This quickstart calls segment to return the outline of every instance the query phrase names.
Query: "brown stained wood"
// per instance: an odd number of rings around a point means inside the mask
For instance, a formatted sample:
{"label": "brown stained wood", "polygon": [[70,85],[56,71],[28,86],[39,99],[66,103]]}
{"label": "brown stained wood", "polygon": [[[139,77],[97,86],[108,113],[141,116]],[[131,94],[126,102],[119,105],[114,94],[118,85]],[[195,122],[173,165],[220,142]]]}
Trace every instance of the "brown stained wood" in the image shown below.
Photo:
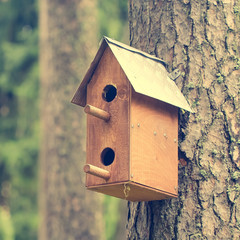
{"label": "brown stained wood", "polygon": [[[87,88],[87,104],[85,111],[93,115],[88,114],[87,119],[87,166],[93,165],[96,169],[105,171],[111,174],[108,181],[100,174],[95,174],[97,171],[88,172],[86,179],[86,186],[90,189],[114,196],[132,201],[137,201],[158,200],[177,196],[178,178],[178,108],[171,105],[135,92],[129,82],[126,76],[109,48],[106,48]],[[126,183],[131,181],[131,193],[127,194],[127,185],[121,184],[122,181]],[[112,159],[105,159],[105,152],[111,151]],[[104,114],[109,114],[111,117],[107,122],[102,120]],[[114,94],[108,98],[107,91],[114,88]],[[101,114],[101,119],[95,116]],[[124,187],[124,191],[120,189]]]}
{"label": "brown stained wood", "polygon": [[[87,163],[105,169],[110,172],[111,176],[108,182],[119,182],[128,180],[129,176],[129,118],[129,83],[123,71],[109,48],[107,46],[87,88],[87,104],[94,106],[107,112],[111,115],[110,121],[106,122],[90,115],[87,116]],[[106,166],[102,163],[101,154],[105,148],[110,148],[114,151],[115,155],[113,163],[108,166]],[[112,101],[108,102],[104,100],[102,95],[104,88],[108,85],[113,85],[117,90],[117,95]],[[106,180],[87,174],[86,181],[86,185],[91,186],[105,183]]]}
{"label": "brown stained wood", "polygon": [[107,112],[103,110],[96,107],[92,106],[88,104],[87,104],[85,108],[84,109],[85,113],[89,114],[96,117],[106,121],[109,121],[110,117],[110,114]]}
{"label": "brown stained wood", "polygon": [[130,144],[131,152],[131,164],[130,169],[131,180],[139,183],[148,186],[176,195],[177,194],[178,178],[178,145],[177,141],[178,137],[178,119],[177,108],[173,106],[139,94],[133,91],[131,102],[131,146]]}
{"label": "brown stained wood", "polygon": [[86,164],[84,167],[84,172],[104,179],[107,180],[109,179],[111,175],[110,176],[110,172],[104,169],[94,166],[90,164]]}
{"label": "brown stained wood", "polygon": [[[170,194],[163,191],[139,184],[134,182],[129,181],[127,182],[122,182],[113,184],[97,185],[99,186],[88,187],[89,190],[95,191],[101,193],[102,193],[115,197],[131,201],[149,201],[166,199],[178,196],[175,194]],[[126,196],[127,193],[127,198]]]}

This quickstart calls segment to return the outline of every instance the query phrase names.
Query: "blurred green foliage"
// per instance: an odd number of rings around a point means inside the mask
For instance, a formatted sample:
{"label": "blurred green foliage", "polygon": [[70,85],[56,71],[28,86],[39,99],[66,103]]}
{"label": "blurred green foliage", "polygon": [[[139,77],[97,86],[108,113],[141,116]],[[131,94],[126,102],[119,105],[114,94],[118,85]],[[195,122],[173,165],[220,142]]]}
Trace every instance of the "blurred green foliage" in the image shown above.
{"label": "blurred green foliage", "polygon": [[[39,110],[38,106],[39,100],[38,44],[38,11],[37,0],[0,0],[0,240],[32,240],[37,239],[38,217],[38,206],[37,202],[38,184],[37,180],[38,176],[39,128]],[[100,29],[99,36],[105,35],[121,41],[127,42],[128,38],[127,17],[127,0],[102,0],[98,2],[98,14]],[[114,239],[114,235],[119,217],[118,206],[120,200],[106,196],[104,207],[105,211],[106,235],[108,240]]]}
{"label": "blurred green foliage", "polygon": [[29,240],[37,239],[37,228],[38,224],[37,215],[37,180],[38,142],[38,93],[39,89],[38,68],[38,18],[36,0],[6,0],[0,2],[0,107],[0,239],[7,240]]}
{"label": "blurred green foliage", "polygon": [[113,240],[117,239],[115,237],[117,230],[117,224],[119,223],[121,215],[120,216],[119,208],[120,200],[116,198],[109,196],[105,195],[107,196],[104,196],[104,214],[105,230],[106,240]]}
{"label": "blurred green foliage", "polygon": [[8,209],[1,207],[0,210],[0,224],[1,228],[0,235],[0,239],[7,240],[14,240],[14,232],[12,223],[10,214]]}
{"label": "blurred green foliage", "polygon": [[100,38],[104,35],[119,41],[128,42],[128,4],[127,6],[128,2],[127,0],[99,0],[98,3],[98,13],[100,34]]}

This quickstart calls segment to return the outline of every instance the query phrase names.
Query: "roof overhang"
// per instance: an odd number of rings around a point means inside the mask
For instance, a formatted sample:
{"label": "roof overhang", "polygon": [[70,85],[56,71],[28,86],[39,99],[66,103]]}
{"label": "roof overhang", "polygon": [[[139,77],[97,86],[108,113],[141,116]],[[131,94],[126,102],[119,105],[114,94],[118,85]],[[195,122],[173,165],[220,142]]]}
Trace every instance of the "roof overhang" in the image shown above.
{"label": "roof overhang", "polygon": [[183,109],[192,112],[192,111],[184,96],[183,96],[181,92],[176,85],[174,81],[169,78],[168,73],[165,67],[166,63],[162,60],[156,57],[106,37],[104,37],[101,42],[100,46],[96,55],[88,70],[81,83],[72,100],[72,103],[79,105],[84,107],[86,104],[87,86],[90,81],[99,62],[107,46],[110,48],[123,70],[135,91],[142,94],[159,100]]}

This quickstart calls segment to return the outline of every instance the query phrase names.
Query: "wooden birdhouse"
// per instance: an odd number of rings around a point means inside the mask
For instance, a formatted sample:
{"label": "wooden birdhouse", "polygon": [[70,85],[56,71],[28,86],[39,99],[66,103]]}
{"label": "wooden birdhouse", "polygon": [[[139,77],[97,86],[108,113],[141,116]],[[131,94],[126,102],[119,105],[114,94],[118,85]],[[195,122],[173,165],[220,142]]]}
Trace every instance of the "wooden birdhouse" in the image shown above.
{"label": "wooden birdhouse", "polygon": [[187,102],[175,84],[169,77],[162,60],[143,52],[111,39],[104,37],[97,53],[91,65],[73,98],[72,102],[85,108],[87,115],[87,160],[84,170],[86,174],[86,185],[88,189],[131,201],[149,201],[177,197],[178,191],[178,107],[191,111]]}

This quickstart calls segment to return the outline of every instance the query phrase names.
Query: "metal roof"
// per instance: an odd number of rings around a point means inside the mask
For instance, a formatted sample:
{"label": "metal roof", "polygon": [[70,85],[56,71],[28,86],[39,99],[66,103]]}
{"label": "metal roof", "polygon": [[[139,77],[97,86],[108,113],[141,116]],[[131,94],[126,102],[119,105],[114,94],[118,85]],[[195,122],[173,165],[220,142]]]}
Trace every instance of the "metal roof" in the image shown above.
{"label": "metal roof", "polygon": [[104,37],[101,42],[100,47],[84,78],[79,87],[71,102],[81,106],[86,106],[86,97],[87,85],[93,75],[96,68],[106,47],[109,46],[113,53],[123,70],[135,91],[142,94],[159,100],[170,104],[175,106],[186,110],[192,112],[190,107],[185,98],[174,82],[169,78],[168,73],[165,67],[166,63],[162,60],[151,55],[106,37]]}

